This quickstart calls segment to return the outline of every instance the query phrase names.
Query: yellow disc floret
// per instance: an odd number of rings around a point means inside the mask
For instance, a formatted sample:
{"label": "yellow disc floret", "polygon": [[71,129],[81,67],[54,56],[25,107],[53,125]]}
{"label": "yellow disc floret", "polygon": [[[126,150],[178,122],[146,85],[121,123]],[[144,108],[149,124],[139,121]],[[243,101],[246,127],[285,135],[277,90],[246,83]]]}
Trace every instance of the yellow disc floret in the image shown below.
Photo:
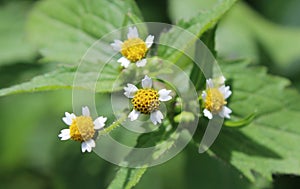
{"label": "yellow disc floret", "polygon": [[132,98],[132,103],[134,107],[134,109],[142,113],[143,114],[149,114],[153,111],[158,109],[160,104],[159,98],[158,91],[151,89],[139,89],[136,93],[133,99]]}
{"label": "yellow disc floret", "polygon": [[206,90],[207,95],[206,97],[205,104],[205,108],[211,112],[216,113],[220,111],[224,105],[228,104],[227,103],[224,98],[223,94],[220,92],[218,88],[210,88]]}
{"label": "yellow disc floret", "polygon": [[124,42],[122,46],[121,53],[122,55],[132,62],[136,62],[140,60],[145,57],[146,54],[148,49],[145,42],[139,38],[131,38],[125,41]]}
{"label": "yellow disc floret", "polygon": [[72,120],[72,124],[70,126],[70,135],[72,140],[83,142],[83,141],[91,139],[94,135],[95,133],[94,124],[92,118],[87,116],[79,116]]}

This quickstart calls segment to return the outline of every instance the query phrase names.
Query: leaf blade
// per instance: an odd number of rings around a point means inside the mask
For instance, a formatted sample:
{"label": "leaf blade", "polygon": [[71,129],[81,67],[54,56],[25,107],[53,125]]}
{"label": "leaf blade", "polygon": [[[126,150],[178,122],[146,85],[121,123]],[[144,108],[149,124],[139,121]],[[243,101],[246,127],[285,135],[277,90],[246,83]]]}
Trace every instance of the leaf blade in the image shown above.
{"label": "leaf blade", "polygon": [[[70,89],[93,90],[96,92],[100,92],[104,93],[113,91],[112,87],[119,73],[117,69],[113,69],[111,64],[105,67],[104,70],[97,81],[90,80],[90,78],[98,78],[98,72],[91,72],[93,71],[85,72],[77,72],[76,67],[61,67],[54,71],[41,75],[34,77],[30,81],[9,87],[9,88],[0,89],[0,96],[3,96],[15,94],[33,92],[37,92],[54,90],[63,89]],[[74,84],[74,80],[75,76],[80,78],[82,82]],[[92,89],[88,86],[94,86],[96,83],[95,89]],[[118,90],[117,86],[114,90]]]}
{"label": "leaf blade", "polygon": [[[43,61],[48,62],[61,62],[69,64],[78,64],[79,60],[93,43],[108,33],[124,26],[124,21],[128,14],[137,15],[141,15],[134,1],[130,0],[122,1],[115,0],[111,1],[106,0],[102,1],[94,0],[89,1],[79,0],[65,0],[59,1],[47,0],[42,2],[38,2],[36,6],[32,11],[29,17],[28,24],[29,38],[31,42],[39,47],[41,53],[44,57]],[[127,24],[129,25],[136,21],[140,22],[140,20],[130,19]]]}
{"label": "leaf blade", "polygon": [[147,168],[135,168],[137,169],[121,167],[116,174],[115,178],[114,179],[110,184],[108,187],[108,189],[117,189],[121,188],[130,189],[134,187],[140,180],[144,173],[146,172]]}
{"label": "leaf blade", "polygon": [[[230,9],[238,0],[223,0],[212,9],[208,11],[199,14],[188,21],[188,22],[184,21],[180,21],[177,25],[186,31],[190,32],[199,38],[204,33],[208,30],[214,27],[216,24],[226,12],[230,10]],[[179,30],[173,31],[172,29],[167,33],[163,33],[160,38],[160,43],[165,44],[173,44],[178,47],[185,47],[189,45],[193,44],[193,41],[186,41],[186,39],[182,39],[182,32],[178,31]],[[157,52],[158,56],[166,58],[175,62],[182,56],[180,52],[176,52],[176,50],[162,46],[160,46]]]}
{"label": "leaf blade", "polygon": [[27,37],[25,33],[25,19],[29,11],[30,7],[29,3],[22,2],[20,3],[8,3],[0,8],[0,24],[1,22],[0,29],[0,65],[4,65],[12,63],[26,62],[30,62],[34,60],[37,56],[37,52],[35,48],[31,45],[27,43]]}
{"label": "leaf blade", "polygon": [[300,130],[297,124],[299,121],[300,101],[298,92],[292,89],[287,88],[289,84],[288,80],[267,74],[265,69],[261,67],[249,67],[247,63],[241,61],[234,63],[228,63],[222,64],[223,71],[231,85],[233,91],[233,95],[230,99],[229,106],[233,111],[233,116],[239,118],[245,117],[253,112],[257,113],[253,120],[247,127],[235,128],[224,127],[211,150],[215,155],[234,166],[246,176],[250,181],[255,182],[255,175],[253,171],[257,172],[271,182],[273,173],[300,174],[299,158],[300,154],[298,146],[295,142],[300,140]]}

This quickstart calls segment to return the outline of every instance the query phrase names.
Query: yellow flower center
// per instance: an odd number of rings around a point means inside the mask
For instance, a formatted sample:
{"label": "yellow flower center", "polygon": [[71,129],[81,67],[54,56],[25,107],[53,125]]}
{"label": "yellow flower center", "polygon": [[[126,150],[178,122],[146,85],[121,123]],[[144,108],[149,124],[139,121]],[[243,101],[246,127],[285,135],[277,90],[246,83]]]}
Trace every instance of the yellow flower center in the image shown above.
{"label": "yellow flower center", "polygon": [[83,142],[83,141],[91,139],[94,135],[95,133],[94,124],[92,118],[87,116],[79,116],[72,120],[72,123],[69,128],[70,130],[70,135],[72,140]]}
{"label": "yellow flower center", "polygon": [[223,106],[227,104],[227,103],[224,98],[223,94],[220,92],[218,88],[209,88],[211,89],[207,89],[206,92],[207,94],[205,104],[205,108],[209,110],[210,112],[215,113],[219,112],[222,108]]}
{"label": "yellow flower center", "polygon": [[122,46],[121,53],[122,55],[132,62],[136,62],[140,60],[145,57],[146,54],[148,49],[145,42],[139,38],[131,38],[125,41],[124,42]]}
{"label": "yellow flower center", "polygon": [[160,104],[159,98],[158,91],[151,89],[139,89],[136,93],[133,99],[132,98],[132,103],[134,107],[134,109],[144,114],[150,114],[152,111],[157,110]]}

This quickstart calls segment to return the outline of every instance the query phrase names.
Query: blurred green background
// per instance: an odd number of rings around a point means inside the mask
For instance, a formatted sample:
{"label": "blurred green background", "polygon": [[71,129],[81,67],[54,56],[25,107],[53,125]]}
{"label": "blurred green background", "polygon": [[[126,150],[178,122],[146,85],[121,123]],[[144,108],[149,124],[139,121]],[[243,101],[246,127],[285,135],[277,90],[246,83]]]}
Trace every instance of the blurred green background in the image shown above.
{"label": "blurred green background", "polygon": [[[105,188],[110,182],[118,167],[103,160],[93,153],[83,155],[80,150],[80,144],[72,141],[61,142],[57,136],[60,130],[65,127],[61,119],[65,111],[72,111],[72,90],[59,90],[61,91],[15,95],[0,98],[0,118],[1,122],[0,153],[0,188],[6,189],[29,188],[33,189],[52,188]],[[269,72],[290,78],[293,86],[300,90],[300,45],[297,41],[300,36],[300,0],[247,0],[241,6],[251,11],[247,16],[254,14],[259,18],[252,22],[253,17],[245,18],[250,22],[245,24],[239,20],[231,19],[236,16],[228,14],[221,22],[217,31],[217,49],[222,57],[228,58],[251,57],[255,64],[261,64],[268,67]],[[270,185],[266,184],[263,180],[252,185],[237,171],[217,159],[212,158],[205,154],[199,155],[193,146],[188,146],[185,150],[171,160],[162,165],[150,168],[135,188],[146,189],[216,188],[295,188],[300,187],[300,180],[298,176],[286,175],[274,175],[274,183]],[[0,0],[0,87],[3,88],[29,80],[34,76],[44,73],[55,68],[56,64],[43,64],[38,61],[40,56],[35,47],[26,41],[26,18],[35,1],[9,0]],[[146,21],[175,23],[181,18],[187,19],[200,11],[206,10],[213,6],[217,1],[177,0],[136,0]],[[286,47],[278,41],[278,48],[267,48],[271,45],[267,36],[274,34],[272,40],[280,40],[276,36],[285,36],[286,33],[293,33],[285,39],[292,47]],[[229,39],[229,47],[222,47],[224,40]],[[264,26],[259,29],[255,28],[256,21]],[[241,45],[244,49],[239,52],[235,52]],[[295,50],[285,52],[285,48],[291,48]],[[233,36],[232,32],[239,34]],[[234,14],[239,14],[238,9]]]}

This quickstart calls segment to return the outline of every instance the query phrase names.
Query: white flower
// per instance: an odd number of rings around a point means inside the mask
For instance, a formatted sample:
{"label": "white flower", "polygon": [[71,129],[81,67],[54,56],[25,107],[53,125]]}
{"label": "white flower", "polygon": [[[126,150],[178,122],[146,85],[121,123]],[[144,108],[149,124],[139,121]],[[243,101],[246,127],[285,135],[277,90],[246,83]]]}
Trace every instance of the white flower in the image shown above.
{"label": "white flower", "polygon": [[133,109],[128,116],[128,118],[132,121],[136,120],[139,116],[141,114],[150,114],[150,119],[155,125],[162,122],[162,120],[164,117],[162,113],[159,109],[160,102],[165,101],[172,99],[172,96],[170,96],[171,90],[162,89],[158,91],[154,89],[152,89],[152,79],[150,78],[146,75],[142,81],[142,88],[144,89],[138,89],[135,85],[131,84],[127,84],[127,87],[124,87],[124,95],[129,98],[132,98]]}
{"label": "white flower", "polygon": [[136,27],[129,27],[129,30],[127,35],[128,39],[123,42],[119,40],[114,40],[114,43],[111,43],[112,48],[117,51],[121,53],[123,55],[117,62],[121,63],[121,66],[127,68],[131,62],[136,63],[137,67],[142,67],[146,65],[147,61],[145,57],[149,48],[152,46],[154,40],[154,36],[153,35],[149,35],[144,42],[141,38],[139,38],[138,32]]}
{"label": "white flower", "polygon": [[209,119],[213,119],[213,115],[217,114],[221,117],[226,118],[230,118],[230,115],[233,111],[226,106],[227,102],[226,99],[229,98],[232,93],[229,86],[225,86],[224,81],[225,83],[225,77],[221,77],[215,81],[217,81],[216,85],[211,78],[206,81],[206,90],[202,92],[202,98],[204,102],[204,106],[205,108],[203,112],[205,116]]}
{"label": "white flower", "polygon": [[104,128],[107,118],[102,116],[98,117],[94,122],[90,116],[90,112],[89,109],[86,105],[85,107],[82,107],[82,116],[77,116],[73,113],[71,113],[65,112],[65,117],[61,118],[68,126],[69,124],[69,129],[65,129],[61,130],[61,132],[58,136],[63,140],[67,140],[69,139],[81,142],[81,148],[82,152],[91,152],[92,150],[96,145],[94,140],[95,132]]}

